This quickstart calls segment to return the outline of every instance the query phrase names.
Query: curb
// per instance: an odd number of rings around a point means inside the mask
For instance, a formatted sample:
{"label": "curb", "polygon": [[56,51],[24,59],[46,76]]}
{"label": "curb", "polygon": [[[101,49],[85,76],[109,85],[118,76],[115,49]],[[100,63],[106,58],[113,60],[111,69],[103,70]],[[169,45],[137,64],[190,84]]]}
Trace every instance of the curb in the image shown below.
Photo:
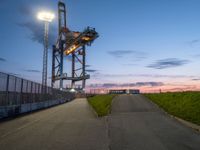
{"label": "curb", "polygon": [[94,109],[90,104],[88,101],[87,97],[86,100],[88,104],[91,111],[92,111],[96,118],[100,118],[99,117],[97,113]]}
{"label": "curb", "polygon": [[159,107],[159,105],[158,105],[148,98],[143,95],[143,97],[144,97],[148,100],[154,105],[158,108],[164,113],[170,117],[173,118],[179,122],[187,127],[188,127],[199,132],[200,134],[200,126],[191,122],[187,121],[176,116],[170,114],[163,109],[164,108]]}
{"label": "curb", "polygon": [[196,124],[190,122],[182,119],[178,117],[174,116],[171,116],[186,126],[191,128],[199,132],[200,132],[200,126]]}
{"label": "curb", "polygon": [[112,112],[112,106],[114,101],[118,96],[119,98],[119,95],[115,95],[112,100],[111,105],[110,111],[108,115],[107,116],[111,114]]}

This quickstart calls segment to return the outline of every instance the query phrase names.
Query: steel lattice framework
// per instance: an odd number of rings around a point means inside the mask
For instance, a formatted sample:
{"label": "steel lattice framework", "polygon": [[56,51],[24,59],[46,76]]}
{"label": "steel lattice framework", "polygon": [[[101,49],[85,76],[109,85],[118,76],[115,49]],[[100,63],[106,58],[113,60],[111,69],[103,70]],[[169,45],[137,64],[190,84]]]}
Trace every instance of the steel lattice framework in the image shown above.
{"label": "steel lattice framework", "polygon": [[48,34],[49,26],[49,22],[45,21],[44,24],[45,25],[44,30],[44,45],[43,60],[43,65],[42,78],[43,92],[46,92],[47,82],[47,69],[48,55]]}
{"label": "steel lattice framework", "polygon": [[[52,64],[52,88],[54,85],[55,81],[60,81],[59,86],[61,90],[63,87],[63,81],[66,80],[70,80],[71,82],[71,88],[75,88],[75,82],[78,81],[82,81],[82,89],[86,88],[85,87],[85,83],[86,79],[89,79],[90,77],[86,72],[85,68],[86,64],[85,57],[86,59],[86,46],[91,46],[92,42],[99,36],[97,32],[96,33],[95,28],[92,28],[88,27],[82,32],[77,32],[71,31],[67,28],[66,23],[66,7],[64,3],[59,1],[58,6],[58,37],[57,41],[55,45],[53,45]],[[65,55],[70,55],[71,57],[71,75],[67,74],[68,73],[63,73],[63,59]],[[82,66],[80,68],[76,68],[76,63],[78,63]]]}

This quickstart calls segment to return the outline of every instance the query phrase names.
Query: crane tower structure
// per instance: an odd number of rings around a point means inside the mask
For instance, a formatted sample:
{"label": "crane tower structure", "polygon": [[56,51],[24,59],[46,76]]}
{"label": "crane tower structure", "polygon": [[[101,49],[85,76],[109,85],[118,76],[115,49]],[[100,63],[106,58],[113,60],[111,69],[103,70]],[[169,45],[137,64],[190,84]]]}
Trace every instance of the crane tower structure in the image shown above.
{"label": "crane tower structure", "polygon": [[[55,45],[53,45],[52,60],[52,87],[54,87],[55,82],[59,80],[59,88],[63,90],[63,81],[66,80],[70,80],[71,84],[70,88],[73,89],[75,88],[75,82],[80,81],[82,81],[82,85],[81,89],[85,89],[86,79],[90,79],[90,77],[86,72],[86,59],[85,61],[86,55],[86,46],[91,46],[92,42],[99,36],[97,32],[96,33],[95,28],[88,27],[82,32],[76,32],[72,31],[67,28],[66,19],[66,7],[64,3],[62,2],[58,2],[58,37],[57,41]],[[71,60],[71,73],[64,73],[63,70],[63,60],[66,56],[70,56]],[[77,62],[78,63],[80,67],[76,69],[76,66]]]}

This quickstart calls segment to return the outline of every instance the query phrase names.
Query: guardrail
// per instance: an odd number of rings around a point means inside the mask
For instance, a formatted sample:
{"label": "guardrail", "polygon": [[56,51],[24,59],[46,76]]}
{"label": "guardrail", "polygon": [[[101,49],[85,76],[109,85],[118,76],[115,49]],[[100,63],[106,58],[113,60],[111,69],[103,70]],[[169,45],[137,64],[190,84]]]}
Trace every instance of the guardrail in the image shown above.
{"label": "guardrail", "polygon": [[8,74],[0,72],[0,119],[6,117],[35,110],[49,107],[58,104],[66,102],[71,100],[75,98],[75,96],[73,93],[57,90],[59,89],[54,89],[50,87],[45,87],[41,84],[24,79]]}

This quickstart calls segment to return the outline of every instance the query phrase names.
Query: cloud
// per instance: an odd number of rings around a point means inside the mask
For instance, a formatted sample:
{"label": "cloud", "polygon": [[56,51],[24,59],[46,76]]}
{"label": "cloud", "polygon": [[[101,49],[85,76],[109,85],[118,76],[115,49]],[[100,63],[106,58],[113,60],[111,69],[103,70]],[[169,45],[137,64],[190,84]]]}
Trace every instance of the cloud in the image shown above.
{"label": "cloud", "polygon": [[93,73],[97,72],[99,70],[91,69],[87,69],[86,72]]}
{"label": "cloud", "polygon": [[127,64],[121,64],[124,66],[134,66],[138,64],[129,63]]}
{"label": "cloud", "polygon": [[199,39],[196,39],[186,42],[192,47],[200,42],[200,40]]}
{"label": "cloud", "polygon": [[[23,28],[29,29],[30,33],[29,37],[32,41],[37,42],[43,45],[44,37],[44,23],[35,19],[29,19],[31,18],[35,18],[35,11],[31,8],[34,8],[30,5],[26,4],[23,4],[18,8],[18,12],[26,19],[23,22],[17,23],[17,25]],[[51,50],[53,44],[55,44],[57,35],[57,30],[51,23],[49,26],[48,44],[48,45]]]}
{"label": "cloud", "polygon": [[114,51],[108,51],[108,55],[109,54],[114,57],[117,58],[121,58],[126,56],[130,56],[130,54],[132,58],[132,55],[134,59],[132,60],[140,60],[146,58],[146,53],[138,51],[132,50],[116,50]]}
{"label": "cloud", "polygon": [[11,73],[8,74],[19,77],[21,77],[21,74]]}
{"label": "cloud", "polygon": [[193,78],[195,79],[191,79],[194,81],[200,81],[200,78]]}
{"label": "cloud", "polygon": [[24,70],[24,71],[32,73],[40,73],[41,71],[40,70],[28,69],[26,70]]}
{"label": "cloud", "polygon": [[[32,21],[28,21],[30,22],[19,23],[17,24],[21,27],[26,28],[31,32],[31,35],[29,37],[32,41],[37,42],[41,44],[43,44],[44,38],[44,26],[42,22],[41,23]],[[51,50],[52,45],[55,44],[56,38],[56,34],[55,36],[56,31],[55,28],[54,28],[50,26],[50,30],[49,28],[50,31],[48,37],[48,45]]]}
{"label": "cloud", "polygon": [[22,3],[18,9],[19,13],[22,15],[29,16],[33,13],[31,8],[30,5],[23,4]]}
{"label": "cloud", "polygon": [[184,75],[169,75],[155,74],[139,74],[135,76],[146,77],[160,78],[192,78],[196,76]]}
{"label": "cloud", "polygon": [[91,65],[85,65],[85,67],[91,67]]}
{"label": "cloud", "polygon": [[[166,75],[152,74],[104,74],[101,73],[97,74],[98,76],[105,77],[110,77],[114,78],[123,77],[156,77],[154,78],[161,77],[172,77],[172,78],[176,77],[178,76],[171,75]],[[179,78],[180,77],[184,77],[182,75],[178,75]]]}
{"label": "cloud", "polygon": [[184,60],[175,58],[167,58],[169,59],[165,59],[159,60],[154,63],[147,66],[147,67],[157,69],[163,69],[175,67],[181,66],[186,64],[190,62],[188,60]]}
{"label": "cloud", "polygon": [[179,74],[175,75],[157,74],[105,74],[100,72],[96,72],[90,76],[92,76],[92,78],[97,79],[112,79],[116,78],[114,79],[119,78],[132,78],[139,77],[150,78],[150,79],[154,78],[158,79],[156,78],[166,78],[173,79],[177,78],[178,79],[182,78],[191,79],[189,80],[193,79],[200,78],[199,76],[189,75],[183,75]]}
{"label": "cloud", "polygon": [[118,84],[112,83],[96,84],[90,84],[89,87],[92,88],[119,88],[122,87],[120,88],[129,87],[131,88],[132,87],[137,87],[148,86],[153,87],[162,86],[165,84],[162,82],[137,82],[135,83],[126,83]]}
{"label": "cloud", "polygon": [[139,86],[152,86],[150,87],[161,86],[165,84],[161,82],[160,82],[138,82],[134,85]]}
{"label": "cloud", "polygon": [[1,63],[2,62],[6,62],[7,60],[1,57],[0,58]]}
{"label": "cloud", "polygon": [[197,43],[200,41],[199,39],[196,39],[189,42],[192,44]]}
{"label": "cloud", "polygon": [[6,72],[7,74],[18,77],[21,77],[23,75],[19,74],[10,72]]}
{"label": "cloud", "polygon": [[128,55],[133,53],[133,51],[129,50],[118,50],[114,51],[109,51],[108,53],[113,56],[116,57],[120,58],[118,57],[124,57],[122,56]]}
{"label": "cloud", "polygon": [[200,54],[194,54],[196,55],[191,55],[192,58],[195,58],[199,59],[200,58]]}

